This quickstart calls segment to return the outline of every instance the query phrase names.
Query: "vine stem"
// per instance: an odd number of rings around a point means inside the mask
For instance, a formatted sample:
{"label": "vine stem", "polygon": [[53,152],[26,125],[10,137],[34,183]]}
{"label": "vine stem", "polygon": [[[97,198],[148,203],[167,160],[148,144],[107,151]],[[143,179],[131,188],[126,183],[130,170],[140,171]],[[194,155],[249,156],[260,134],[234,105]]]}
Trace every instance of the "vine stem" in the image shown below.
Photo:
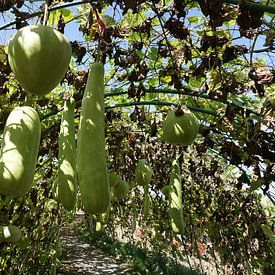
{"label": "vine stem", "polygon": [[[67,3],[62,4],[51,7],[48,8],[48,12],[50,12],[61,9],[70,7],[87,3],[95,3],[98,1],[94,0],[80,0],[78,1]],[[0,30],[3,30],[7,28],[16,24],[17,22],[17,20],[15,20],[8,23],[1,26],[0,25]],[[27,15],[29,16],[28,19],[33,18],[42,14],[43,14],[43,11],[39,10],[41,11],[35,12],[34,13]]]}
{"label": "vine stem", "polygon": [[[95,3],[98,1],[94,0],[78,0],[80,1],[71,2],[58,5],[55,6],[48,9],[49,12],[60,9],[78,5],[86,3]],[[269,12],[270,13],[275,14],[275,7],[263,5],[263,4],[252,2],[246,2],[246,6],[247,4],[250,8],[255,9],[261,10],[265,12]],[[15,20],[13,21],[8,23],[1,26],[0,25],[0,30],[6,29],[6,28],[14,25],[18,22]],[[225,0],[225,4],[226,3],[234,5],[238,5],[240,1],[236,0]],[[44,12],[38,11],[40,12],[37,12],[30,14],[28,19],[41,15]]]}
{"label": "vine stem", "polygon": [[[275,14],[275,7],[271,6],[270,5],[269,7],[267,2],[266,5],[259,3],[247,1],[245,3],[249,8],[261,11],[271,13],[271,14]],[[230,4],[237,5],[241,3],[241,0],[226,0],[223,2]]]}

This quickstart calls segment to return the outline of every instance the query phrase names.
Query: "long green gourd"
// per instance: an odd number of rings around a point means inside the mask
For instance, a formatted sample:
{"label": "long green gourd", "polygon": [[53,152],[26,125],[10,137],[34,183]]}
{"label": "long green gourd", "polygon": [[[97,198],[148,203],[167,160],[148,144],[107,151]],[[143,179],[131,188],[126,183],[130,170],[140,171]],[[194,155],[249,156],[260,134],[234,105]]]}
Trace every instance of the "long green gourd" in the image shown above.
{"label": "long green gourd", "polygon": [[33,183],[38,152],[41,134],[41,130],[39,116],[34,108],[27,106],[22,107],[16,107],[10,114],[6,122],[4,130],[0,155],[0,193],[16,197],[18,196],[22,196],[29,191]]}
{"label": "long green gourd", "polygon": [[75,206],[76,200],[77,189],[76,166],[76,153],[75,130],[74,114],[75,106],[75,101],[72,97],[64,102],[64,107],[62,115],[61,120],[58,151],[58,167],[56,196],[57,200],[63,205],[65,209],[69,210],[73,210]]}
{"label": "long green gourd", "polygon": [[81,107],[80,120],[78,132],[77,149],[77,171],[81,197],[85,212],[86,211],[93,214],[98,214],[106,212],[110,203],[110,191],[108,179],[106,154],[105,149],[105,119],[104,96],[104,65],[97,63],[91,65]]}
{"label": "long green gourd", "polygon": [[169,199],[169,214],[171,221],[172,231],[178,234],[183,234],[185,226],[184,225],[183,215],[182,202],[182,189],[181,182],[180,169],[179,164],[177,160],[173,160],[172,165],[172,169],[170,178]]}
{"label": "long green gourd", "polygon": [[14,225],[6,225],[8,226],[1,225],[0,228],[0,242],[10,242],[12,243],[17,242],[21,239],[22,235],[20,228]]}

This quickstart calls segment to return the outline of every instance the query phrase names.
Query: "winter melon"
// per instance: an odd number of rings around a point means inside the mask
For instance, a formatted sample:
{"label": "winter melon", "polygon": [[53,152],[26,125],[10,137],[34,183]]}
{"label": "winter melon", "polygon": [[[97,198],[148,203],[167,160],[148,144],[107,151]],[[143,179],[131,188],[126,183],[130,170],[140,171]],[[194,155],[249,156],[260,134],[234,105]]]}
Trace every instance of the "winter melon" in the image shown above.
{"label": "winter melon", "polygon": [[41,26],[32,25],[24,27],[17,31],[10,41],[8,47],[8,60],[15,77],[23,88],[28,92],[34,95],[42,96],[48,93],[58,85],[65,75],[68,68],[71,57],[72,51],[71,45],[62,33],[48,26],[40,25]]}
{"label": "winter melon", "polygon": [[138,163],[135,170],[135,178],[138,185],[145,186],[149,184],[151,182],[153,171],[151,167],[150,163],[146,162],[148,161],[144,159],[140,159]]}
{"label": "winter melon", "polygon": [[0,155],[0,193],[13,196],[22,196],[27,192],[28,192],[33,183],[38,152],[41,134],[40,120],[36,110],[28,106],[16,107],[10,114],[6,122],[4,130]]}
{"label": "winter melon", "polygon": [[76,175],[76,153],[75,130],[74,114],[75,106],[75,102],[73,98],[71,98],[64,102],[64,107],[61,120],[59,139],[58,146],[58,171],[56,185],[56,194],[57,200],[63,205],[65,209],[70,210],[74,209],[76,201],[77,186]]}
{"label": "winter melon", "polygon": [[0,228],[0,242],[10,242],[12,243],[17,242],[21,239],[22,235],[20,228],[14,225],[6,225],[8,226],[1,225]]}
{"label": "winter melon", "polygon": [[110,171],[108,174],[109,183],[110,187],[114,187],[115,186],[121,181],[122,181],[121,176],[117,174],[113,171]]}
{"label": "winter melon", "polygon": [[180,169],[179,164],[177,160],[172,161],[172,169],[170,178],[169,199],[169,214],[171,221],[172,231],[178,234],[182,234],[184,231],[185,226],[184,225],[183,215],[182,202],[182,189],[181,182]]}
{"label": "winter melon", "polygon": [[77,170],[79,186],[81,195],[81,199],[85,211],[92,214],[98,214],[106,212],[110,203],[110,192],[107,168],[107,164],[105,146],[105,119],[104,96],[104,65],[97,63],[91,65],[85,90],[81,106],[80,121],[78,130],[77,151]]}
{"label": "winter melon", "polygon": [[198,121],[196,117],[190,110],[186,109],[182,109],[178,108],[178,109],[168,112],[168,113],[163,123],[163,136],[165,141],[171,144],[186,146],[191,144],[197,136],[199,129],[199,125]]}
{"label": "winter melon", "polygon": [[129,186],[128,182],[127,182],[123,180],[118,183],[118,184],[114,186],[112,190],[113,192],[114,197],[117,199],[121,199],[125,198],[128,194],[129,192],[129,188],[130,190]]}

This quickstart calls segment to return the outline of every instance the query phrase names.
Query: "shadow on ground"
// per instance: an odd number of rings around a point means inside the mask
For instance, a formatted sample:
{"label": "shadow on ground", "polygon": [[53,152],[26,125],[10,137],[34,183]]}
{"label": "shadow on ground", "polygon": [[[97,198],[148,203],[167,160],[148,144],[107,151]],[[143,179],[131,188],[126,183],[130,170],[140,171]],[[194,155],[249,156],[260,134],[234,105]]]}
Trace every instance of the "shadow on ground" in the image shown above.
{"label": "shadow on ground", "polygon": [[123,263],[119,261],[114,258],[107,255],[101,251],[97,248],[90,245],[81,240],[78,235],[77,231],[75,227],[79,220],[71,224],[66,226],[61,229],[61,239],[63,254],[60,264],[58,267],[57,274],[96,274],[139,274],[131,270],[127,263]]}

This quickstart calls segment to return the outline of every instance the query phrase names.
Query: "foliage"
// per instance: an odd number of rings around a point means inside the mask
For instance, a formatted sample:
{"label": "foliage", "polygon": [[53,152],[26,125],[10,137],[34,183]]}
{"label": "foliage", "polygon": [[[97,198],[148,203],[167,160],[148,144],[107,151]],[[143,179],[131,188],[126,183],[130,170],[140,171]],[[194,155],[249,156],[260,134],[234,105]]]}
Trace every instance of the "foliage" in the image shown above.
{"label": "foliage", "polygon": [[169,173],[172,159],[177,155],[179,155],[183,180],[183,215],[186,226],[182,239],[188,246],[188,253],[179,253],[178,257],[192,256],[194,252],[199,258],[197,251],[197,242],[202,242],[207,249],[208,260],[218,257],[221,265],[231,265],[232,270],[237,271],[242,269],[248,270],[250,274],[259,269],[265,270],[267,273],[274,268],[273,263],[274,252],[272,248],[272,241],[266,237],[260,225],[270,223],[260,204],[261,196],[250,191],[241,189],[238,177],[236,177],[233,166],[221,157],[213,156],[212,152],[201,150],[201,143],[188,147],[178,147],[159,142],[155,139],[145,135],[141,132],[135,132],[135,137],[128,138],[122,135],[122,131],[130,133],[130,126],[127,130],[124,119],[122,124],[120,120],[112,123],[116,125],[116,130],[111,128],[108,142],[109,146],[109,158],[112,169],[125,176],[125,180],[131,181],[134,176],[132,172],[139,159],[146,157],[154,168],[152,183],[149,188],[152,207],[152,212],[149,218],[145,219],[142,214],[143,188],[135,187],[132,191],[131,196],[119,204],[114,203],[110,214],[113,223],[106,225],[106,231],[115,235],[114,228],[119,227],[126,228],[130,232],[124,234],[130,239],[132,234],[130,221],[137,221],[145,237],[141,241],[145,247],[149,241],[150,245],[163,246],[167,250],[173,239],[169,222],[168,209],[168,202],[164,198],[160,191],[163,187],[169,183]]}

